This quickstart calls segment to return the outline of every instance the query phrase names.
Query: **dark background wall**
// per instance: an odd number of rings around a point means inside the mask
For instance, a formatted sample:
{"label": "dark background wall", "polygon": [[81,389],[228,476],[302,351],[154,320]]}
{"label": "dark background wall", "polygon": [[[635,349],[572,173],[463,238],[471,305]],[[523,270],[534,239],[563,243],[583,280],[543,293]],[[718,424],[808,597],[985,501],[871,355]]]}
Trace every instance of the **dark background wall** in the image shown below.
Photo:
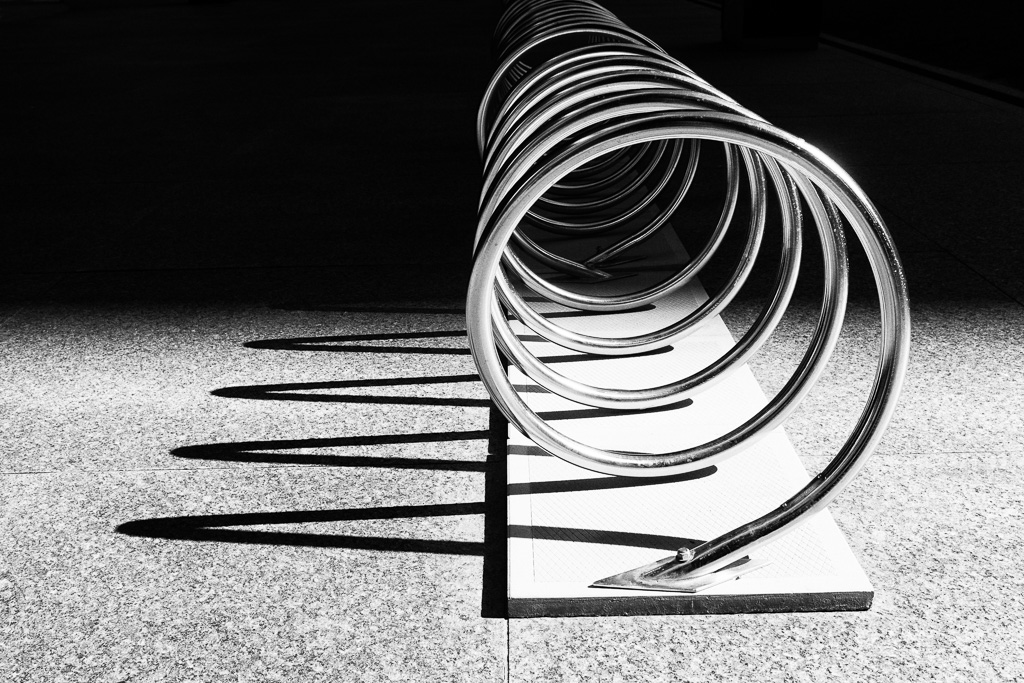
{"label": "dark background wall", "polygon": [[1024,89],[1024,72],[1020,66],[1024,61],[1024,52],[1020,45],[1020,26],[1013,3],[984,0],[967,4],[918,0],[900,0],[893,2],[882,0],[823,0],[823,30],[833,35],[940,67],[960,72],[1018,89]]}
{"label": "dark background wall", "polygon": [[[0,4],[0,155],[0,219],[4,235],[0,274],[145,271],[196,272],[214,269],[324,269],[323,280],[360,296],[380,295],[395,283],[421,283],[427,290],[457,296],[464,291],[480,179],[473,129],[476,106],[491,70],[489,40],[501,3],[470,0],[349,0],[236,0],[232,2],[182,3],[141,2],[32,15],[26,2]],[[824,0],[824,30],[919,59],[1011,82],[1016,72],[1008,64],[1010,22],[984,6],[962,11],[915,1],[888,4],[871,0]],[[607,1],[608,8],[671,51],[685,47],[675,26],[676,0]]]}
{"label": "dark background wall", "polygon": [[[1024,73],[1019,66],[1024,60],[1024,51],[1019,46],[1019,25],[1012,4],[988,0],[969,4],[945,3],[928,0],[712,0],[692,0],[698,3],[719,8],[728,6],[733,16],[742,15],[758,24],[751,32],[756,36],[770,33],[794,35],[816,26],[826,34],[927,64],[1019,90],[1024,89]],[[670,12],[670,3],[664,3],[665,13]]]}
{"label": "dark background wall", "polygon": [[221,3],[153,3],[71,10],[42,18],[0,22],[0,90],[5,93],[0,125],[3,249],[0,253],[0,271],[30,273],[89,271],[320,268],[338,268],[328,280],[372,281],[378,294],[397,278],[450,282],[445,291],[464,293],[479,186],[479,162],[473,135],[476,105],[489,74],[488,43],[496,9],[483,2],[392,0],[329,2],[313,0],[241,0]]}

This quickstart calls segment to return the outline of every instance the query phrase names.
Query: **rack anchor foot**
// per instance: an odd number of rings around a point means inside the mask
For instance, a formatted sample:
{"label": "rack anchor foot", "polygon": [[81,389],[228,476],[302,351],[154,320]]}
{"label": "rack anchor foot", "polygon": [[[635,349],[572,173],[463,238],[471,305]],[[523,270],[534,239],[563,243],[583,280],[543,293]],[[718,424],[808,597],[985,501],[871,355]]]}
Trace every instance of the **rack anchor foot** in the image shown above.
{"label": "rack anchor foot", "polygon": [[751,559],[748,555],[716,571],[697,576],[690,576],[685,573],[686,562],[681,561],[678,554],[631,570],[596,581],[590,587],[658,591],[671,591],[691,594],[735,579],[770,564],[770,560]]}

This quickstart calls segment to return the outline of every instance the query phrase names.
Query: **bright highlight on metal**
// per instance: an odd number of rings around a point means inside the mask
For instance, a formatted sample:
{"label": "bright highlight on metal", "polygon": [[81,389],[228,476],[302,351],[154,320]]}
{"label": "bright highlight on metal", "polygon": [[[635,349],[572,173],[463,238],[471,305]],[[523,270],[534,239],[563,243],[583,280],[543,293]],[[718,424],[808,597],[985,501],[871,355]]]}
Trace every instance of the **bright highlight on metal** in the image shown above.
{"label": "bright highlight on metal", "polygon": [[[506,418],[544,451],[591,470],[620,476],[651,477],[695,471],[723,461],[783,424],[824,371],[842,328],[847,295],[846,233],[852,233],[869,260],[879,298],[881,337],[876,374],[861,416],[839,452],[820,474],[774,511],[663,562],[653,574],[644,567],[607,580],[619,587],[632,581],[638,589],[679,590],[720,569],[736,574],[748,553],[827,506],[854,477],[876,445],[892,413],[908,361],[909,323],[905,277],[896,251],[876,208],[847,174],[821,151],[765,121],[722,93],[594,2],[587,0],[511,0],[498,25],[494,40],[499,65],[479,107],[477,133],[484,171],[472,277],[467,300],[468,340],[483,383]],[[700,445],[669,452],[646,453],[607,449],[570,438],[527,406],[507,376],[509,362],[544,389],[581,404],[612,410],[652,410],[692,399],[748,361],[767,341],[784,315],[799,275],[803,243],[816,234],[824,262],[820,313],[803,356],[789,381],[763,408],[734,429]],[[574,351],[601,356],[625,356],[657,351],[682,340],[726,308],[746,282],[764,242],[769,212],[776,212],[780,246],[773,290],[759,316],[729,352],[696,373],[642,389],[622,389],[573,379],[529,352],[515,328]],[[742,253],[724,285],[693,311],[661,329],[612,338],[587,336],[538,313],[537,300],[597,314],[627,311],[656,305],[694,279],[713,259],[729,230],[744,230]],[[694,255],[658,284],[630,291],[605,286],[639,263],[630,254],[664,228],[687,219],[684,203],[703,158],[721,158],[723,191],[718,216],[702,245],[687,245]],[[558,252],[558,243],[604,236],[598,252],[583,259]]]}

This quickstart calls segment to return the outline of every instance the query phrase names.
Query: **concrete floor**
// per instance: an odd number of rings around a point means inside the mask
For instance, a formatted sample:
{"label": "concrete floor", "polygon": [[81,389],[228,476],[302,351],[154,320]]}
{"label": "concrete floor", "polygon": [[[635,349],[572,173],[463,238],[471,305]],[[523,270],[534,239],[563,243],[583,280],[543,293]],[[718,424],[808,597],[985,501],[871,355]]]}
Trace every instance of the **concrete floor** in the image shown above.
{"label": "concrete floor", "polygon": [[[1024,507],[1024,236],[1024,110],[831,48],[810,52],[734,53],[718,47],[717,13],[700,5],[652,3],[608,3],[620,16],[750,108],[835,155],[879,205],[905,260],[912,298],[914,345],[904,398],[874,460],[831,509],[876,588],[875,605],[864,613],[510,620],[503,618],[503,464],[487,453],[487,401],[466,349],[461,304],[478,179],[472,147],[472,112],[486,69],[490,8],[357,3],[379,42],[373,51],[335,38],[351,21],[327,4],[253,2],[68,13],[0,27],[4,57],[21,65],[0,75],[4,89],[22,88],[4,129],[3,224],[13,227],[0,302],[0,681],[446,681],[1019,680],[1024,677],[1024,582],[1019,571]],[[855,296],[836,366],[788,429],[809,467],[823,463],[833,442],[821,425],[843,423],[871,339],[871,299]],[[795,342],[782,333],[754,372],[770,388]],[[417,29],[384,30],[406,11]]]}

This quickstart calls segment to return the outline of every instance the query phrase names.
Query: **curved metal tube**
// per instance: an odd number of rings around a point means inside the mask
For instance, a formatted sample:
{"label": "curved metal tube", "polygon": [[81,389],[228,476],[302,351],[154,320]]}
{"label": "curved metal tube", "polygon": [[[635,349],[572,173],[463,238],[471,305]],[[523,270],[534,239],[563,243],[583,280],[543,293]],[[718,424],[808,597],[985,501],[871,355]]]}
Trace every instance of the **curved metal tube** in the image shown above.
{"label": "curved metal tube", "polygon": [[[873,451],[892,413],[906,369],[909,344],[909,318],[905,277],[896,250],[877,210],[850,177],[820,150],[772,125],[725,96],[591,0],[512,0],[495,33],[495,49],[501,63],[482,100],[476,130],[485,168],[467,309],[468,340],[483,383],[506,418],[542,449],[577,465],[607,474],[640,477],[662,476],[702,469],[733,456],[784,423],[824,371],[841,332],[847,293],[846,229],[850,230],[868,257],[879,299],[882,332],[874,381],[856,425],[828,466],[776,510],[699,546],[676,562],[675,573],[695,578],[727,566],[827,506],[851,480]],[[676,404],[726,378],[761,349],[783,317],[799,274],[804,238],[816,234],[824,264],[820,311],[803,356],[789,380],[766,405],[738,426],[702,444],[668,452],[643,453],[602,448],[567,436],[528,407],[508,378],[506,360],[546,390],[581,404],[610,409],[645,410]],[[780,254],[766,304],[749,328],[727,353],[691,375],[641,389],[623,389],[568,377],[537,357],[520,341],[509,318],[545,340],[584,354],[623,356],[660,350],[696,331],[728,306],[743,286],[760,252],[770,211],[778,215]],[[600,283],[614,279],[616,266],[667,224],[686,225],[686,196],[709,147],[723,149],[725,189],[719,218],[695,256],[657,283],[627,291],[600,291]],[[577,310],[604,313],[635,310],[667,298],[705,270],[737,216],[746,216],[744,248],[723,286],[703,303],[660,329],[616,337],[587,335],[558,324],[531,304],[535,297]],[[558,254],[558,241],[589,238],[606,234],[613,242],[581,260]],[[598,292],[571,283],[597,282]]]}

